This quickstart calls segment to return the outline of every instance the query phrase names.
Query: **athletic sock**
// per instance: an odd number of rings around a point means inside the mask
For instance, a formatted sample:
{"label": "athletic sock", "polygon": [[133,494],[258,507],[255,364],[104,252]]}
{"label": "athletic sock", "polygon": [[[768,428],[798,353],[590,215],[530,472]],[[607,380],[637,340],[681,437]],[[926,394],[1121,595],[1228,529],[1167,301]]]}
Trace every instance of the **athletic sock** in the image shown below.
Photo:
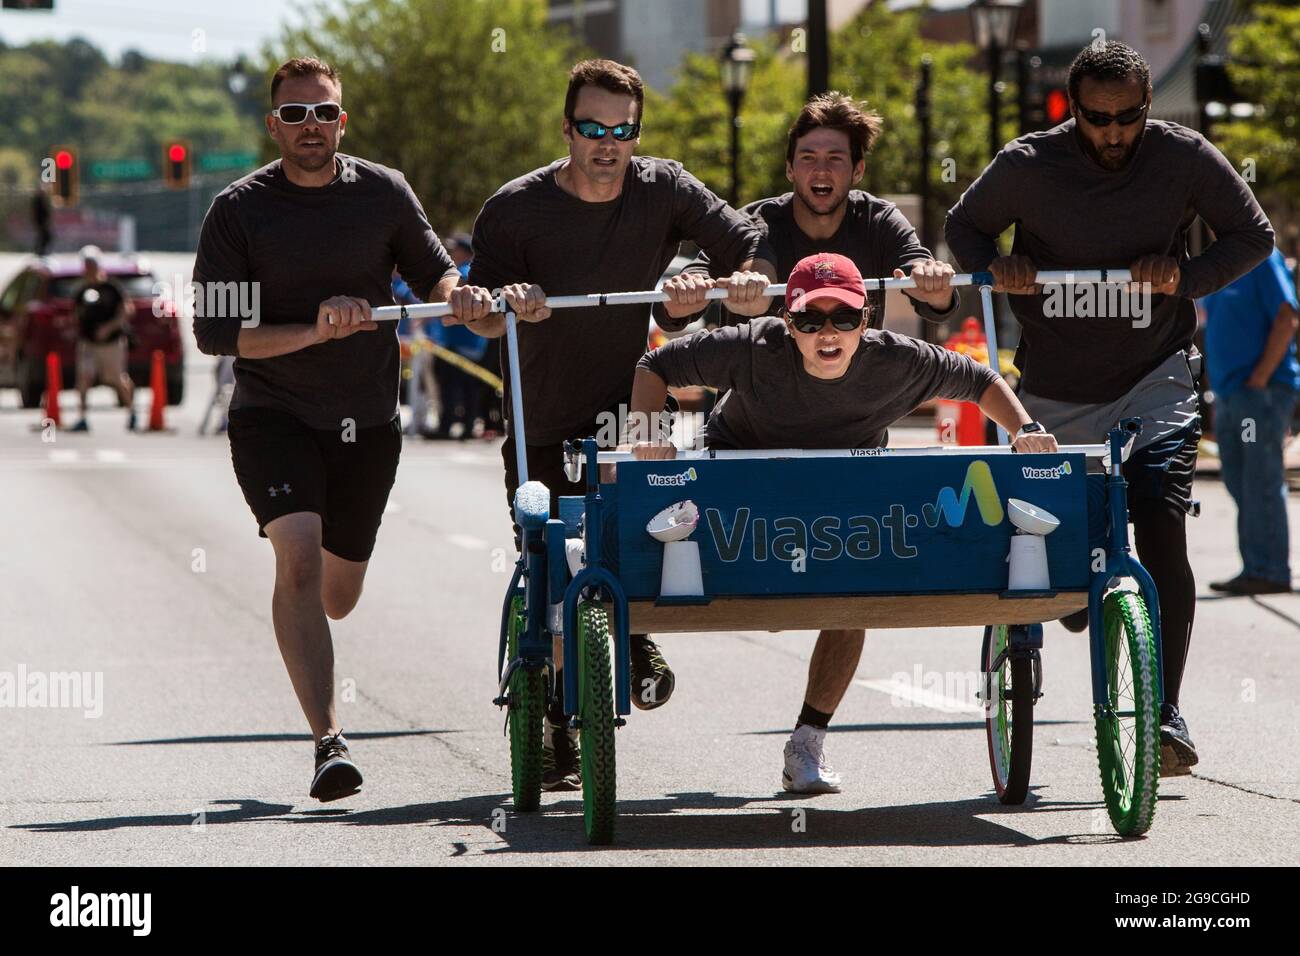
{"label": "athletic sock", "polygon": [[833,712],[827,713],[817,710],[805,702],[800,713],[795,726],[796,730],[804,724],[823,730],[827,729],[833,716]]}

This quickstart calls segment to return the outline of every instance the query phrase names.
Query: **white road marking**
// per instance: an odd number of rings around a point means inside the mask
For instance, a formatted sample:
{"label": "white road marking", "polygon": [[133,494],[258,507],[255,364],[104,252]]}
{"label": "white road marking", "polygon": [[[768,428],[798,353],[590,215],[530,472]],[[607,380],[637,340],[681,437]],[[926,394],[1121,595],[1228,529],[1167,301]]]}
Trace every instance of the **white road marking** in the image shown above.
{"label": "white road marking", "polygon": [[126,460],[126,453],[118,449],[100,449],[96,451],[96,459],[102,462],[121,462]]}
{"label": "white road marking", "polygon": [[51,462],[60,463],[76,462],[80,460],[80,451],[73,449],[51,449],[48,453],[48,457]]}
{"label": "white road marking", "polygon": [[855,679],[853,684],[888,695],[895,701],[905,701],[917,706],[925,707],[947,713],[968,713],[984,715],[983,706],[952,698],[938,692],[917,687],[913,683],[900,681],[896,679],[884,680],[873,680]]}
{"label": "white road marking", "polygon": [[488,549],[488,542],[473,536],[456,533],[446,535],[447,541],[456,546],[467,550],[474,550],[479,551]]}

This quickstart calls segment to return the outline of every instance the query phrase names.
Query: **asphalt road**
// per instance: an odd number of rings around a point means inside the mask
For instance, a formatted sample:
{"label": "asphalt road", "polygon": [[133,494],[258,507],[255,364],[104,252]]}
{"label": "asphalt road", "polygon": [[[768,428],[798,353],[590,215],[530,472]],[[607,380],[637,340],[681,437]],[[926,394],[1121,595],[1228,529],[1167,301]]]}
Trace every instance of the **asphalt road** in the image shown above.
{"label": "asphalt road", "polygon": [[[843,794],[795,798],[780,792],[781,747],[799,709],[812,633],[721,633],[664,636],[660,643],[678,675],[677,694],[662,710],[634,714],[618,736],[620,820],[614,847],[586,847],[579,794],[544,795],[541,813],[513,814],[503,715],[493,707],[497,618],[512,554],[497,446],[408,441],[361,605],[334,629],[342,721],[367,782],[361,795],[325,807],[307,798],[312,748],[275,645],[270,616],[273,562],[234,481],[224,437],[197,438],[195,428],[210,391],[210,362],[190,348],[187,405],[170,413],[171,434],[127,434],[106,390],[96,392],[90,435],[62,434],[43,442],[36,413],[18,410],[14,392],[0,394],[0,673],[91,673],[81,708],[0,707],[0,864],[879,864],[1187,865],[1300,864],[1300,596],[1215,600],[1205,584],[1237,572],[1232,504],[1216,479],[1197,480],[1205,514],[1189,526],[1201,603],[1183,701],[1203,759],[1194,776],[1162,781],[1155,825],[1142,839],[1122,840],[1111,832],[1102,804],[1091,722],[1085,640],[1052,623],[1047,630],[1031,797],[1024,807],[1004,808],[992,797],[982,717],[970,696],[981,636],[976,629],[875,631],[828,740],[828,757],[847,780]],[[160,257],[162,270],[186,269],[184,257]],[[16,260],[0,256],[0,278],[8,279]]]}

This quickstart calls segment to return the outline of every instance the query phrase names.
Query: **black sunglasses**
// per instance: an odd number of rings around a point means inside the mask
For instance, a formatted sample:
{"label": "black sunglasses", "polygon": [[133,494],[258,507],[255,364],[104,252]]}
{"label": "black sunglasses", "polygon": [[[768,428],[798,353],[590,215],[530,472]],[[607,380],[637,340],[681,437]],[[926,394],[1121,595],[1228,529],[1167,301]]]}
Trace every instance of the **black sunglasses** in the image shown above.
{"label": "black sunglasses", "polygon": [[819,333],[828,319],[836,330],[847,332],[860,328],[864,320],[864,310],[844,307],[827,313],[814,310],[799,312],[786,311],[786,316],[797,331],[807,334]]}
{"label": "black sunglasses", "polygon": [[607,126],[593,120],[571,120],[572,127],[584,138],[592,140],[602,140],[608,131],[616,140],[625,142],[635,139],[639,134],[641,127],[641,123],[624,123],[613,126]]}
{"label": "black sunglasses", "polygon": [[1131,125],[1139,120],[1149,107],[1146,103],[1142,105],[1122,112],[1116,115],[1095,112],[1079,107],[1079,112],[1087,121],[1090,125],[1102,128],[1109,126],[1111,122],[1116,122],[1122,126]]}

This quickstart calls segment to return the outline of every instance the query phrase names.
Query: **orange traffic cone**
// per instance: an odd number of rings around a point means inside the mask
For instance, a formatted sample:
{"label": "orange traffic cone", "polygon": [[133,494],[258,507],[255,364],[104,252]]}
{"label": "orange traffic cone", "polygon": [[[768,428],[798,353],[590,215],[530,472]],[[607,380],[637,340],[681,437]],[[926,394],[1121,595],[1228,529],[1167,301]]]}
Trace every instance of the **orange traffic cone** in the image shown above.
{"label": "orange traffic cone", "polygon": [[151,379],[152,403],[148,431],[165,431],[164,416],[164,410],[167,403],[167,393],[165,369],[165,358],[162,350],[154,350],[152,354]]}
{"label": "orange traffic cone", "polygon": [[56,428],[61,427],[59,399],[59,394],[62,389],[61,359],[56,351],[49,351],[47,356],[45,404],[45,417],[52,422]]}

